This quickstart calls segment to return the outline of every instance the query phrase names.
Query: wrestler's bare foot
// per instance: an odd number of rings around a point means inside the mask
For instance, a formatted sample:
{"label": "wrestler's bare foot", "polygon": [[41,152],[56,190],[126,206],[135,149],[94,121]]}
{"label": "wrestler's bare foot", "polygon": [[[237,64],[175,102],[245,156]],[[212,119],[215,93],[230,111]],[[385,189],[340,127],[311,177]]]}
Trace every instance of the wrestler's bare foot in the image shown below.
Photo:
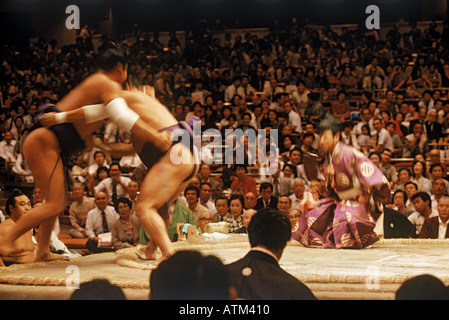
{"label": "wrestler's bare foot", "polygon": [[0,256],[0,267],[5,267],[5,265],[2,259],[1,258]]}
{"label": "wrestler's bare foot", "polygon": [[158,267],[161,263],[171,257],[169,256],[161,256],[149,265],[150,267],[150,269],[157,269]]}
{"label": "wrestler's bare foot", "polygon": [[140,247],[140,251],[144,253],[145,255],[145,259],[150,260],[155,260],[156,258],[157,246],[154,242],[150,240],[147,245],[143,246]]}
{"label": "wrestler's bare foot", "polygon": [[71,260],[67,257],[59,254],[50,253],[46,253],[35,257],[35,262],[45,262],[61,260],[62,261],[66,261]]}

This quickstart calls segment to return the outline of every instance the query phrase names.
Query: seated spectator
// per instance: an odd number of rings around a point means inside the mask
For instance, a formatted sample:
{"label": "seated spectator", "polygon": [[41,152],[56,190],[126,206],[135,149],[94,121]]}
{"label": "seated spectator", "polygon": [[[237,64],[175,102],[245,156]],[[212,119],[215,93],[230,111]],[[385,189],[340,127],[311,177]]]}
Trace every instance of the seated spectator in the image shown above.
{"label": "seated spectator", "polygon": [[229,223],[228,227],[229,233],[234,233],[239,229],[243,227],[244,227],[243,222],[244,199],[242,195],[236,194],[230,196],[230,204],[229,206],[230,208],[231,217],[225,219],[225,222]]}
{"label": "seated spectator", "polygon": [[307,186],[310,182],[307,178],[304,168],[304,164],[302,162],[302,153],[300,149],[299,148],[295,148],[290,151],[289,161],[287,163],[293,165],[295,169],[293,173],[294,178],[299,178],[303,179]]}
{"label": "seated spectator", "polygon": [[[228,218],[232,218],[232,216],[229,211],[229,200],[226,196],[221,196],[215,199],[215,206],[217,211],[215,215],[213,217],[214,222],[221,222]],[[246,200],[245,203],[246,205]]]}
{"label": "seated spectator", "polygon": [[127,198],[131,201],[132,205],[132,209],[131,211],[132,215],[136,215],[135,208],[136,204],[138,200],[139,194],[139,185],[137,181],[131,181],[128,183],[127,190]]}
{"label": "seated spectator", "polygon": [[389,182],[391,189],[397,183],[398,179],[396,168],[391,162],[392,155],[392,151],[388,149],[383,149],[381,152],[381,161],[379,165],[379,167],[382,172]]}
{"label": "seated spectator", "polygon": [[257,190],[256,183],[255,179],[247,175],[247,166],[242,164],[236,164],[235,167],[235,172],[237,177],[231,184],[231,190],[235,190],[237,189],[241,190],[243,194],[250,192],[257,194]]}
{"label": "seated spectator", "polygon": [[292,131],[296,132],[297,133],[302,133],[302,127],[301,118],[299,114],[295,111],[294,112],[292,101],[288,100],[284,102],[283,106],[284,110],[288,115],[288,125],[292,127]]}
{"label": "seated spectator", "polygon": [[[5,205],[6,213],[9,217],[0,224],[0,239],[6,235],[14,226],[20,218],[32,208],[30,199],[19,190],[15,189],[11,195],[8,198]],[[32,239],[33,235],[31,229],[15,240],[12,247],[10,248],[11,252],[6,256],[0,256],[0,266],[7,266],[12,264],[35,263],[35,257],[34,253],[35,249],[35,245]]]}
{"label": "seated spectator", "polygon": [[439,215],[425,220],[422,226],[419,236],[421,238],[442,239],[449,238],[449,229],[447,228],[449,220],[449,197],[444,196],[439,199],[437,209]]}
{"label": "seated spectator", "polygon": [[291,209],[299,209],[302,213],[304,209],[303,207],[303,203],[305,199],[305,191],[306,189],[305,184],[303,180],[299,178],[295,178],[293,182],[293,186],[292,188],[293,194],[290,195],[291,203]]}
{"label": "seated spectator", "polygon": [[176,240],[177,230],[177,223],[183,223],[188,224],[198,227],[198,221],[193,214],[187,207],[183,205],[178,201],[176,201],[173,207],[172,212],[172,219],[170,224],[167,229],[168,234],[170,239]]}
{"label": "seated spectator", "polygon": [[280,192],[279,190],[280,195],[286,195],[290,196],[293,192],[293,185],[294,177],[293,172],[296,168],[292,165],[287,163],[283,165],[282,171],[282,175],[280,178]]}
{"label": "seated spectator", "polygon": [[393,158],[402,158],[403,154],[404,148],[403,138],[398,135],[396,131],[396,125],[394,122],[390,121],[388,122],[387,122],[385,127],[392,139],[393,144],[392,157]]}
{"label": "seated spectator", "polygon": [[71,224],[71,228],[68,234],[74,238],[87,238],[86,224],[87,216],[88,212],[95,208],[94,199],[85,196],[85,190],[83,184],[77,183],[72,186],[72,197],[74,201],[70,204],[69,209],[69,216]]}
{"label": "seated spectator", "polygon": [[380,166],[381,158],[380,153],[375,151],[372,151],[368,156],[371,161],[377,166],[379,167]]}
{"label": "seated spectator", "polygon": [[277,209],[282,213],[288,215],[288,214],[290,211],[292,206],[291,199],[290,197],[286,195],[283,195],[278,198],[278,200]]}
{"label": "seated spectator", "polygon": [[209,211],[203,211],[199,213],[199,216],[198,221],[197,221],[200,233],[205,233],[205,228],[207,224],[214,222],[213,216],[211,212]]}
{"label": "seated spectator", "polygon": [[277,208],[278,198],[274,196],[273,195],[273,186],[269,183],[265,182],[260,185],[259,192],[260,197],[258,199],[255,208],[257,210],[268,207],[275,208]]}
{"label": "seated spectator", "polygon": [[432,184],[435,179],[437,179],[441,178],[445,184],[446,188],[446,194],[448,194],[449,196],[449,181],[448,181],[445,179],[444,178],[445,175],[444,168],[441,164],[437,163],[434,164],[430,166],[430,180]]}
{"label": "seated spectator", "polygon": [[248,227],[252,217],[257,211],[253,209],[246,209],[248,210],[244,210],[242,218],[243,222],[243,227],[240,228],[234,231],[234,233],[247,233]]}
{"label": "seated spectator", "polygon": [[[198,227],[197,221],[190,210],[179,201],[174,201],[176,202],[172,205],[171,214],[171,222],[167,229],[168,237],[173,241],[177,241],[177,224],[180,223],[189,224]],[[150,237],[146,231],[142,226],[140,230],[139,243],[142,245],[147,245],[150,240]],[[155,259],[155,251],[154,256],[149,258]]]}
{"label": "seated spectator", "polygon": [[0,158],[7,162],[16,162],[17,152],[15,152],[15,146],[17,142],[13,137],[12,133],[10,131],[6,131],[4,135],[3,139],[0,143]]}
{"label": "seated spectator", "polygon": [[131,215],[132,206],[132,202],[127,198],[119,198],[115,206],[115,211],[119,214],[120,218],[114,223],[111,229],[111,239],[112,245],[115,250],[136,246],[139,242],[139,234],[141,226],[140,222],[137,216]]}
{"label": "seated spectator", "polygon": [[199,217],[199,213],[203,211],[207,211],[208,209],[199,203],[200,189],[197,187],[192,185],[188,185],[190,186],[187,186],[184,192],[188,208],[192,213],[197,221]]}
{"label": "seated spectator", "polygon": [[337,93],[337,100],[336,100],[332,103],[332,107],[331,109],[332,113],[336,118],[342,120],[340,121],[344,122],[349,119],[350,115],[350,107],[349,103],[344,99],[346,99],[346,95],[345,91],[341,90]]}
{"label": "seated spectator", "polygon": [[393,201],[392,205],[387,206],[395,210],[407,217],[411,215],[414,211],[406,206],[407,200],[408,200],[407,195],[407,193],[403,190],[399,189],[394,192],[392,200]]}
{"label": "seated spectator", "polygon": [[411,197],[415,210],[415,212],[408,217],[408,218],[416,228],[416,235],[420,234],[422,227],[426,219],[429,219],[434,217],[438,217],[438,211],[432,209],[430,195],[425,192],[418,192]]}
{"label": "seated spectator", "polygon": [[361,133],[357,136],[356,141],[356,147],[358,150],[366,155],[368,155],[372,149],[370,145],[371,137],[369,126],[370,125],[366,124],[361,127]]}
{"label": "seated spectator", "polygon": [[398,300],[449,300],[449,290],[441,280],[431,275],[425,274],[423,275],[416,276],[405,281],[396,292],[395,299]]}
{"label": "seated spectator", "polygon": [[412,174],[413,178],[410,180],[413,182],[418,186],[418,190],[420,191],[427,192],[430,196],[432,187],[432,182],[425,176],[426,172],[426,165],[424,162],[418,161],[414,161],[412,165]]}
{"label": "seated spectator", "polygon": [[439,199],[443,197],[443,196],[447,196],[444,180],[440,178],[433,180],[432,189],[431,199],[432,203],[432,209],[437,209]]}
{"label": "seated spectator", "polygon": [[254,300],[317,300],[312,292],[302,283],[297,279],[282,269],[279,265],[279,261],[283,253],[285,247],[291,236],[291,225],[286,215],[280,213],[277,209],[270,208],[266,208],[259,211],[252,217],[248,227],[248,233],[251,250],[246,256],[237,261],[227,265],[231,279],[231,283],[236,289],[239,298]]}
{"label": "seated spectator", "polygon": [[101,191],[95,194],[95,208],[88,212],[86,223],[86,232],[89,238],[86,245],[90,252],[94,253],[98,253],[102,252],[111,251],[112,247],[105,247],[103,248],[99,247],[99,235],[111,232],[112,227],[119,218],[120,217],[115,210],[114,207],[108,205],[109,201],[107,194]]}
{"label": "seated spectator", "polygon": [[152,271],[150,275],[150,300],[229,300],[237,298],[235,291],[230,284],[229,275],[227,270],[221,261],[216,256],[203,256],[200,252],[192,251],[180,251],[161,263],[158,268]]}
{"label": "seated spectator", "polygon": [[376,135],[374,140],[371,141],[375,143],[372,146],[373,150],[379,153],[385,148],[391,150],[394,148],[392,139],[390,135],[386,129],[384,128],[384,124],[381,118],[376,118],[373,120],[373,124],[375,131],[376,129]]}
{"label": "seated spectator", "polygon": [[16,174],[16,180],[18,181],[22,181],[30,183],[33,183],[34,179],[32,175],[31,169],[29,167],[26,163],[23,157],[22,153],[19,153],[13,167],[12,168],[12,172]]}
{"label": "seated spectator", "polygon": [[96,174],[95,176],[91,175],[86,176],[85,180],[80,176],[79,175],[77,180],[81,183],[83,183],[87,186],[88,195],[93,197],[95,193],[95,187],[101,182],[107,178],[109,178],[109,168],[107,167],[102,166],[97,169]]}
{"label": "seated spectator", "polygon": [[414,207],[413,203],[411,199],[413,195],[419,192],[418,187],[415,182],[410,181],[406,183],[405,182],[405,187],[404,189],[406,193],[408,201],[407,199],[406,204],[406,208],[414,212],[416,211]]}
{"label": "seated spectator", "polygon": [[217,211],[211,196],[212,192],[212,189],[210,184],[206,182],[202,182],[200,186],[200,192],[199,201],[200,205],[204,206],[213,216]]}
{"label": "seated spectator", "polygon": [[417,153],[426,154],[429,150],[428,140],[424,130],[423,124],[418,122],[414,124],[412,133],[405,136],[405,147],[403,157],[414,157]]}
{"label": "seated spectator", "polygon": [[400,168],[398,171],[398,180],[396,184],[393,188],[393,189],[398,190],[405,190],[405,184],[408,182],[410,182],[412,177],[410,169],[406,168]]}
{"label": "seated spectator", "polygon": [[97,169],[100,167],[104,167],[109,168],[109,166],[106,159],[105,153],[103,151],[97,150],[99,151],[95,151],[93,156],[94,160],[94,163],[88,167],[88,174],[92,176],[97,177]]}
{"label": "seated spectator", "polygon": [[212,195],[211,193],[212,200],[214,199],[222,193],[223,184],[219,181],[212,178],[211,177],[211,170],[210,165],[203,163],[200,166],[199,172],[198,173],[198,177],[200,181],[200,183],[209,183],[212,189]]}
{"label": "seated spectator", "polygon": [[443,176],[441,177],[445,178],[446,176],[447,171],[445,166],[441,161],[441,157],[440,150],[435,148],[434,148],[429,151],[429,160],[427,164],[426,165],[427,170],[426,175],[428,177],[430,177],[430,167],[434,164],[438,164],[442,165],[443,169]]}
{"label": "seated spectator", "polygon": [[247,192],[249,193],[244,194],[245,206],[245,210],[252,209],[254,209],[257,203],[257,198],[255,194],[251,192]]}
{"label": "seated spectator", "polygon": [[107,193],[110,204],[113,205],[118,198],[127,196],[127,187],[131,179],[127,177],[123,177],[122,174],[120,165],[117,163],[113,163],[110,167],[109,174],[111,176],[103,180],[94,188],[96,195],[99,191],[103,191]]}

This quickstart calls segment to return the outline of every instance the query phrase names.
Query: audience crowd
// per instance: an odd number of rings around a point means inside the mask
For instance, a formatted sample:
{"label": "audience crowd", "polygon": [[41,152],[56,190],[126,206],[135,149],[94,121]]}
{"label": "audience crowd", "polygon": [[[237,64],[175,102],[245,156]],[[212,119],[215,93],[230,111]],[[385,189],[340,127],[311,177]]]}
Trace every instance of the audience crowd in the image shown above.
{"label": "audience crowd", "polygon": [[[445,160],[449,155],[448,141],[449,123],[449,55],[446,24],[440,32],[435,22],[422,29],[412,22],[404,33],[395,26],[381,39],[378,33],[342,28],[339,33],[327,27],[300,26],[292,22],[285,29],[273,28],[265,38],[251,33],[225,34],[222,40],[206,27],[187,33],[184,45],[172,32],[168,43],[162,43],[158,34],[136,31],[133,37],[122,37],[120,41],[131,48],[127,74],[131,82],[163,103],[180,122],[195,116],[201,120],[201,166],[198,174],[172,207],[172,223],[167,230],[174,242],[183,234],[176,227],[179,223],[195,226],[198,234],[207,232],[207,224],[225,222],[229,233],[246,233],[252,216],[262,208],[274,208],[287,215],[293,229],[298,218],[308,207],[312,184],[306,158],[316,154],[318,169],[317,176],[323,178],[322,167],[325,157],[320,148],[317,124],[327,111],[344,122],[342,141],[368,156],[383,171],[390,184],[394,200],[384,206],[406,216],[414,231],[407,236],[417,238],[449,238],[449,185]],[[35,124],[34,116],[40,105],[56,102],[95,70],[95,53],[108,40],[106,35],[94,36],[86,25],[74,44],[61,46],[56,41],[40,39],[23,49],[8,44],[1,49],[0,86],[0,159],[9,181],[32,184],[33,180],[20,149],[22,138]],[[116,158],[96,148],[91,148],[74,158],[71,170],[73,184],[67,209],[72,228],[69,235],[74,238],[88,238],[89,250],[95,253],[105,248],[113,250],[148,243],[149,237],[142,228],[133,210],[139,195],[139,186],[147,170],[136,155]],[[130,133],[119,129],[115,124],[105,121],[95,133],[108,143],[130,143]],[[237,129],[254,131],[260,139],[254,140],[239,134]],[[113,237],[106,245],[99,235],[110,231]],[[276,161],[268,164],[255,150]],[[220,148],[212,147],[211,136],[218,141]]]}

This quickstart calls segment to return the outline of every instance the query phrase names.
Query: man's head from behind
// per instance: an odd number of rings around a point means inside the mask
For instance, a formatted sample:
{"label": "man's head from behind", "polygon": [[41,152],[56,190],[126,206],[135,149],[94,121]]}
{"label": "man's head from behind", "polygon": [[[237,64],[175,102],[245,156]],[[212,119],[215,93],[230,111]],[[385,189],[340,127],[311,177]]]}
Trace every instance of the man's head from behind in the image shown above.
{"label": "man's head from behind", "polygon": [[257,246],[266,248],[274,253],[280,258],[285,247],[291,236],[291,225],[290,221],[286,215],[281,213],[279,210],[272,208],[264,208],[257,211],[252,217],[248,227],[248,231],[249,241],[252,248],[257,247]]}
{"label": "man's head from behind", "polygon": [[178,251],[168,259],[162,262],[156,270],[152,271],[150,278],[150,300],[226,300],[230,298],[229,287],[230,289],[230,279],[226,268],[222,262],[215,256],[203,256],[200,252],[192,251]]}

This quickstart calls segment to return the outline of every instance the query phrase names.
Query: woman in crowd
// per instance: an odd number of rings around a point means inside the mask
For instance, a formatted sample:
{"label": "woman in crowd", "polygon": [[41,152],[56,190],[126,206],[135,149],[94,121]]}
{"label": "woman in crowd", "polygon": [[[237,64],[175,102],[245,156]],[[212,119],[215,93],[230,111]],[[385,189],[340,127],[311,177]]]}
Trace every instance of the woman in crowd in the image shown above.
{"label": "woman in crowd", "polygon": [[229,233],[233,233],[244,226],[243,221],[244,197],[242,195],[238,194],[233,194],[230,198],[230,212],[232,216],[226,219],[225,218],[225,222],[230,223],[228,227]]}
{"label": "woman in crowd", "polygon": [[426,177],[426,166],[425,162],[419,161],[414,161],[412,165],[412,173],[413,179],[412,177],[411,181],[416,183],[418,187],[419,191],[427,192],[430,195],[432,191],[432,186],[431,181],[427,178]]}
{"label": "woman in crowd", "polygon": [[137,245],[139,242],[139,233],[141,226],[138,217],[131,214],[132,202],[127,198],[122,197],[118,199],[115,205],[115,209],[118,213],[120,217],[115,223],[111,229],[111,240],[114,250],[131,247]]}
{"label": "woman in crowd", "polygon": [[403,190],[396,190],[393,195],[393,202],[391,206],[391,208],[399,212],[407,217],[413,213],[413,210],[410,209],[406,207],[406,203],[408,199],[406,192]]}

